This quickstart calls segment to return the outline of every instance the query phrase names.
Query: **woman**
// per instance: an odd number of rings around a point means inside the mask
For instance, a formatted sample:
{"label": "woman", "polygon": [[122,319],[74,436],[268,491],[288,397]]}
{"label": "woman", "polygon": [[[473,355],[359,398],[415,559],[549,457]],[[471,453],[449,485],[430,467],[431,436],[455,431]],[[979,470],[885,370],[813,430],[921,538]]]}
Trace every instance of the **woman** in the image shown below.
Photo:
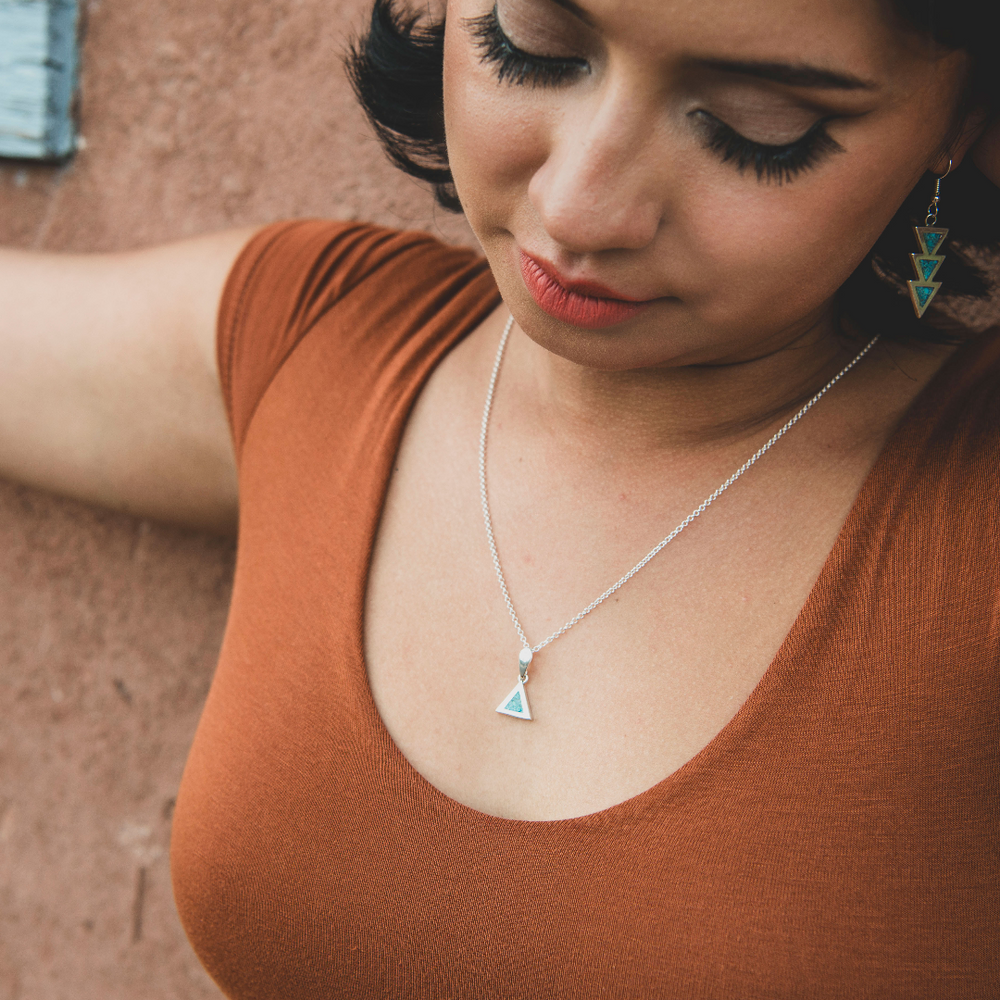
{"label": "woman", "polygon": [[[231,616],[218,670],[180,791],[173,836],[174,892],[193,946],[228,997],[989,997],[997,981],[997,518],[1000,340],[945,335],[932,324],[934,297],[983,291],[980,277],[951,247],[997,243],[1000,164],[992,118],[1000,87],[990,59],[997,39],[987,2],[940,10],[868,0],[704,0],[698,6],[660,0],[451,0],[440,27],[415,28],[381,2],[351,65],[359,91],[398,163],[438,184],[442,201],[461,203],[489,261],[410,235],[351,224],[285,223],[105,261],[4,258],[15,298],[17,393],[47,404],[27,427],[14,392],[4,415],[21,433],[5,467],[40,484],[152,515],[216,526],[232,521],[239,473],[240,545]],[[59,328],[59,356],[32,337]]]}

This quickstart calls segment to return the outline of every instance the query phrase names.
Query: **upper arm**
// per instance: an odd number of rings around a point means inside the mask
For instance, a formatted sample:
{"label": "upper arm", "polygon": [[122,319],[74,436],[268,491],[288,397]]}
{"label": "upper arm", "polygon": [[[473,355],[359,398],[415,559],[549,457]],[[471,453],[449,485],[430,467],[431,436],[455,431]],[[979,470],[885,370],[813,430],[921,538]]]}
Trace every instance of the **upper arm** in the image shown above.
{"label": "upper arm", "polygon": [[115,254],[57,255],[0,250],[0,409],[0,474],[37,486],[143,516],[225,531],[235,528],[237,493],[232,443],[216,365],[216,322],[221,294],[234,261],[255,231],[245,228],[149,249]]}

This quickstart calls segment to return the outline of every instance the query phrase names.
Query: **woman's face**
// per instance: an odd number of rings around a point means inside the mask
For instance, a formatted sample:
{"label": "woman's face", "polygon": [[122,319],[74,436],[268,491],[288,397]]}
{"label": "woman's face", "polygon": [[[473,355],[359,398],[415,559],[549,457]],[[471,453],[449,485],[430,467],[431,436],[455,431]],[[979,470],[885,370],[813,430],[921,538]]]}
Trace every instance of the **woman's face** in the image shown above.
{"label": "woman's face", "polygon": [[[926,41],[901,29],[877,0],[496,0],[448,0],[445,48],[445,108],[449,161],[471,226],[482,243],[505,299],[522,329],[545,348],[584,366],[609,370],[742,360],[790,342],[811,328],[830,329],[831,297],[869,250],[908,192],[927,169],[944,171],[941,143],[950,135],[967,67],[965,54],[933,52]],[[942,188],[942,225],[947,225],[947,181]],[[643,307],[594,299],[641,299]]]}

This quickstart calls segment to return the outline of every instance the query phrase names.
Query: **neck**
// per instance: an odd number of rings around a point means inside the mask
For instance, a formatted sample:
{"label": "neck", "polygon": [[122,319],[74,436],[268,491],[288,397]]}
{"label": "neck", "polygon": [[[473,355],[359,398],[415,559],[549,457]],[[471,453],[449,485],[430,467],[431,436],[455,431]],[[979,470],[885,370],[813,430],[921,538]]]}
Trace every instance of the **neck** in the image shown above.
{"label": "neck", "polygon": [[589,448],[606,441],[618,455],[682,450],[694,452],[753,439],[800,407],[860,351],[864,343],[839,336],[830,322],[821,322],[784,337],[749,356],[621,371],[596,370],[575,364],[535,344],[515,326],[508,345],[505,372],[510,388],[539,424],[586,441]]}

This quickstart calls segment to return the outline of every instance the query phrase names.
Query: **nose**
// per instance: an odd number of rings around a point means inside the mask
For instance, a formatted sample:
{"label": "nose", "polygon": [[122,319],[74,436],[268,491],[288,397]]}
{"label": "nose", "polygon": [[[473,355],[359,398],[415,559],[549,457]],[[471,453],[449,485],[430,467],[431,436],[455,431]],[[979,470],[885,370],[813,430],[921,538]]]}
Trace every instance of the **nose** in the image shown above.
{"label": "nose", "polygon": [[622,83],[610,82],[570,106],[554,124],[548,155],[529,183],[528,196],[548,235],[570,252],[589,253],[612,249],[640,249],[651,244],[663,219],[666,185],[664,157],[656,154],[657,109],[637,99],[635,90]]}

